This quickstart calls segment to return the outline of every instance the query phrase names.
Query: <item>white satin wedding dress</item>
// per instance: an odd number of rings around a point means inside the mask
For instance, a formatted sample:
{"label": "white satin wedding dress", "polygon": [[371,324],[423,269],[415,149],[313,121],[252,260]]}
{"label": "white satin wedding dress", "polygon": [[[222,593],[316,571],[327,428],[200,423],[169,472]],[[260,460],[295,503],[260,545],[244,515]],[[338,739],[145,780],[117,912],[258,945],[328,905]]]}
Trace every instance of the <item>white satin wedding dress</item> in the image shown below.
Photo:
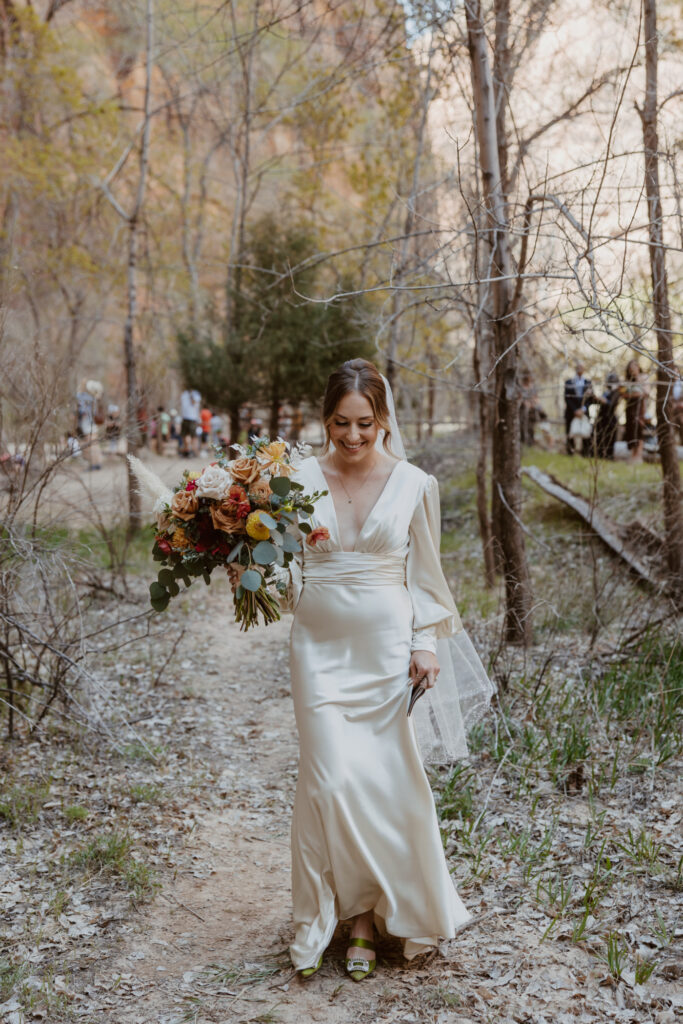
{"label": "white satin wedding dress", "polygon": [[[408,670],[412,649],[436,649],[436,640],[462,628],[439,562],[440,516],[437,480],[406,461],[398,461],[378,500],[370,512],[351,551],[342,550],[334,503],[329,494],[318,501],[310,525],[327,527],[330,539],[305,548],[293,568],[288,601],[293,613],[290,655],[293,700],[300,744],[299,772],[292,825],[292,888],[295,937],[289,952],[297,970],[314,966],[331,939],[337,923],[372,909],[378,930],[404,939],[404,955],[409,959],[453,934],[470,916],[455,889],[444,856],[434,802],[407,707],[410,693]],[[328,487],[321,466],[313,456],[301,462],[295,477],[310,492]]]}

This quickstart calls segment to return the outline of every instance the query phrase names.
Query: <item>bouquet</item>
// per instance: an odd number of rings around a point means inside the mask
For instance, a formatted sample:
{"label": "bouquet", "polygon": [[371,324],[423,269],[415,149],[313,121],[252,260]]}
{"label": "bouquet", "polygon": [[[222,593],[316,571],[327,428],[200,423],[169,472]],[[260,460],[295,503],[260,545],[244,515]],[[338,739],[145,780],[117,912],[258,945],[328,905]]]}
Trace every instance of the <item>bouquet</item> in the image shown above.
{"label": "bouquet", "polygon": [[300,547],[296,532],[311,533],[309,519],[315,502],[327,492],[322,490],[306,496],[303,486],[290,478],[297,462],[307,454],[307,446],[298,443],[293,447],[281,439],[271,442],[266,436],[247,446],[234,446],[240,457],[230,460],[217,448],[218,459],[200,472],[185,472],[178,486],[171,492],[138,460],[131,457],[133,472],[150,486],[154,480],[156,493],[153,556],[163,567],[150,587],[151,605],[160,613],[180,591],[180,582],[187,588],[200,576],[208,585],[215,568],[227,568],[234,586],[235,619],[244,631],[259,623],[259,614],[266,625],[280,618],[277,594],[286,592],[289,574],[287,567]]}

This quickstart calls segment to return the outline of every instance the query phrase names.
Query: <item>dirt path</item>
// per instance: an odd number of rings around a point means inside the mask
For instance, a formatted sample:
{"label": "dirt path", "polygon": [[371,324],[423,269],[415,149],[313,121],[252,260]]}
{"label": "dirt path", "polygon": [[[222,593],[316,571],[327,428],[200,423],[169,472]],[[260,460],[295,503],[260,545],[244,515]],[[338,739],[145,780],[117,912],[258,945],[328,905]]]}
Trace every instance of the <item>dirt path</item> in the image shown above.
{"label": "dirt path", "polygon": [[[623,983],[612,984],[605,967],[579,947],[540,941],[548,919],[531,905],[520,905],[514,882],[506,883],[505,873],[460,891],[476,919],[454,940],[445,944],[439,957],[406,964],[395,941],[383,942],[377,975],[357,986],[343,974],[344,934],[340,927],[318,976],[303,984],[290,968],[286,950],[291,937],[289,865],[289,823],[296,776],[297,746],[287,670],[288,618],[255,636],[242,634],[220,614],[227,595],[218,586],[207,592],[202,613],[179,655],[201,663],[202,650],[210,660],[210,674],[193,674],[193,768],[208,769],[214,781],[211,803],[185,808],[197,824],[185,845],[181,866],[147,911],[140,915],[107,973],[111,984],[119,975],[117,1011],[103,1019],[120,1024],[178,1024],[182,1022],[279,1022],[283,1024],[375,1022],[456,1024],[517,1021],[532,1024],[605,1021],[673,1021],[667,1010],[639,1016]],[[494,817],[507,804],[504,794],[498,802],[494,785],[491,813]],[[580,826],[586,809],[582,802],[571,810]]]}
{"label": "dirt path", "polygon": [[[357,986],[343,974],[344,930],[339,928],[319,973],[305,984],[292,972],[286,951],[291,938],[289,831],[298,753],[287,666],[290,619],[244,636],[233,623],[228,585],[218,580],[209,589],[196,585],[153,623],[158,637],[98,660],[106,684],[121,697],[125,715],[157,758],[147,762],[134,742],[121,754],[65,736],[59,742],[28,745],[9,752],[8,767],[17,786],[31,785],[42,757],[47,782],[37,799],[36,821],[2,846],[9,870],[0,883],[0,914],[7,933],[0,964],[0,1020],[9,1024],[80,1022],[87,1024],[307,1024],[310,1020],[342,1024],[600,1024],[606,1021],[673,1024],[683,1004],[678,988],[682,972],[674,954],[676,904],[683,902],[675,871],[674,838],[680,826],[681,774],[674,759],[658,771],[656,790],[645,774],[631,774],[590,800],[586,792],[564,798],[538,768],[529,793],[485,745],[471,760],[471,786],[465,777],[455,797],[473,802],[443,822],[451,871],[474,920],[436,956],[405,964],[396,941],[381,942],[377,974]],[[614,885],[584,941],[572,941],[572,928],[581,915],[559,921],[552,939],[542,940],[557,905],[536,886],[570,876],[589,878],[595,857],[586,844],[589,832],[598,848],[603,834],[616,864],[615,841],[644,828],[662,846],[647,870],[642,859]],[[130,906],[129,885],[102,870],[80,877],[68,859],[94,836],[129,832],[134,856],[150,862],[161,888],[149,905]],[[642,956],[653,955],[658,967],[650,980],[637,984],[628,958],[619,981],[602,958],[606,934],[619,928]],[[122,464],[91,476],[100,508],[113,505],[106,494],[124,485]],[[171,483],[189,462],[151,459],[152,467]],[[565,680],[573,643],[569,637],[566,658],[558,657],[557,686]],[[173,661],[154,684],[171,644],[184,628]],[[84,482],[65,482],[64,502],[76,502]],[[65,820],[64,808],[81,804],[85,817]],[[475,839],[460,833],[482,811]],[[32,993],[50,990],[47,1011]]]}

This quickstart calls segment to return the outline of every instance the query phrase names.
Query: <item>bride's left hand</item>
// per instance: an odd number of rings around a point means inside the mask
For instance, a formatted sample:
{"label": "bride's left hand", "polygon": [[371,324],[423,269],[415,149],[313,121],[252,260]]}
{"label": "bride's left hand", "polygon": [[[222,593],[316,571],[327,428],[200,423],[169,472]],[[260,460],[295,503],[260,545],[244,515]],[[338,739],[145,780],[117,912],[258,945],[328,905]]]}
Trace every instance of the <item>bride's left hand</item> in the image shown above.
{"label": "bride's left hand", "polygon": [[413,686],[421,685],[428,689],[434,686],[440,670],[440,667],[436,655],[429,651],[417,650],[412,653],[410,663],[409,673]]}

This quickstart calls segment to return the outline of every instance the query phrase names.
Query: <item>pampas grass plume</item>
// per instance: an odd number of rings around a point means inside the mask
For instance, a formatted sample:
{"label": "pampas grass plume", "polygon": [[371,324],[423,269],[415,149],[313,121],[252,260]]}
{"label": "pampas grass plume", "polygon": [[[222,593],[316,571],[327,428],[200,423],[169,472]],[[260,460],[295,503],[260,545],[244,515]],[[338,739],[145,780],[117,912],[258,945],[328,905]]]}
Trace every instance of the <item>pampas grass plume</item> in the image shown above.
{"label": "pampas grass plume", "polygon": [[132,471],[138,482],[138,490],[146,489],[158,502],[160,498],[162,502],[170,504],[174,494],[161,479],[153,472],[137,457],[129,454],[127,457]]}

